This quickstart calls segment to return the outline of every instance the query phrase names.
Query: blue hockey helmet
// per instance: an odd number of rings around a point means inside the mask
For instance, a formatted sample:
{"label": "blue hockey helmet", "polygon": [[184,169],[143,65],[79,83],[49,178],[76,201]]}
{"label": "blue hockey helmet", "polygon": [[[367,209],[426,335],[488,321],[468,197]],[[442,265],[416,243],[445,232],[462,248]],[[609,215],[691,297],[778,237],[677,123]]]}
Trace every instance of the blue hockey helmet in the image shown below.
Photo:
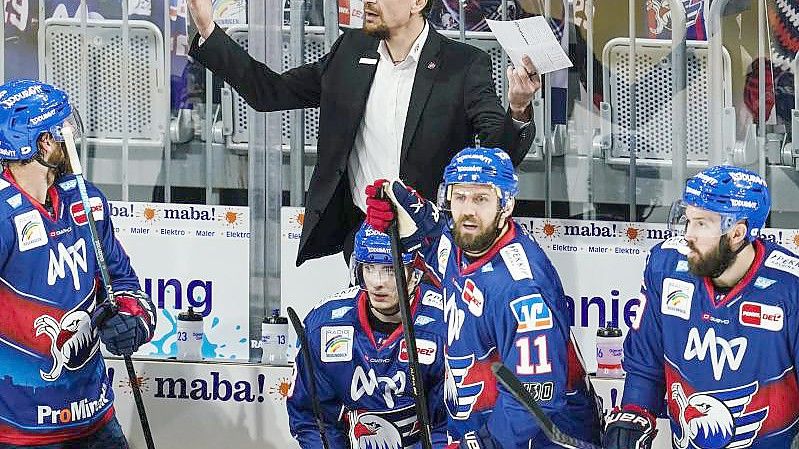
{"label": "blue hockey helmet", "polygon": [[[354,240],[354,248],[351,258],[350,265],[353,284],[358,285],[365,289],[365,284],[363,279],[364,267],[379,271],[386,276],[386,279],[394,280],[394,275],[390,237],[386,234],[377,230],[370,225],[364,222],[356,233]],[[414,261],[414,253],[406,252],[402,254],[402,263],[406,266],[411,266]],[[409,287],[415,287],[416,283],[409,282]],[[380,265],[384,267],[375,267]]]}
{"label": "blue hockey helmet", "polygon": [[73,129],[73,133],[76,138],[83,132],[82,124],[76,110],[69,103],[67,93],[51,85],[37,81],[24,79],[11,81],[0,86],[0,160],[13,161],[26,161],[38,155],[37,141],[43,133],[50,133],[55,141],[63,141],[62,128],[68,126]]}
{"label": "blue hockey helmet", "polygon": [[504,209],[508,204],[518,193],[518,178],[509,155],[500,148],[466,147],[454,156],[449,164],[444,170],[443,181],[439,188],[438,197],[438,204],[441,209],[450,210],[451,188],[454,184],[484,184],[491,185],[496,190],[499,200],[500,208]]}
{"label": "blue hockey helmet", "polygon": [[669,222],[676,228],[683,228],[687,223],[684,212],[686,207],[691,206],[717,213],[721,216],[720,228],[717,232],[722,235],[729,231],[732,226],[741,221],[746,221],[747,229],[747,239],[751,241],[757,238],[765,224],[770,208],[770,197],[766,181],[756,173],[735,166],[715,166],[700,172],[687,180],[683,198],[673,204]]}

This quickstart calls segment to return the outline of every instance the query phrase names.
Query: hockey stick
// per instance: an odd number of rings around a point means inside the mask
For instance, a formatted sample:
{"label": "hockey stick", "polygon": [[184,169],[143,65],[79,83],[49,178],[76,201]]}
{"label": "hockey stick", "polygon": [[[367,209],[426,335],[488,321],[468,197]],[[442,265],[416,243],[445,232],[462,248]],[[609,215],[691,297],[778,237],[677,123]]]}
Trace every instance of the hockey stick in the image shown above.
{"label": "hockey stick", "polygon": [[601,447],[588,442],[583,441],[570,436],[561,431],[544,412],[530,393],[519,381],[509,369],[499,362],[492,363],[492,370],[495,376],[498,380],[533,416],[539,427],[548,439],[554,443],[569,449],[601,449]]}
{"label": "hockey stick", "polygon": [[[301,343],[301,349],[308,374],[306,381],[309,387],[310,391],[312,410],[320,436],[321,441],[324,449],[330,449],[327,441],[324,423],[322,419],[321,409],[318,398],[315,380],[315,371],[306,333],[303,325],[293,308],[288,307],[287,312],[293,327]],[[302,375],[298,371],[297,375]]]}
{"label": "hockey stick", "polygon": [[[408,358],[409,371],[414,395],[417,414],[420,424],[420,440],[423,449],[432,449],[432,438],[430,422],[427,406],[426,392],[423,382],[418,357],[415,334],[408,295],[407,281],[402,258],[396,207],[392,204],[395,217],[391,222],[388,229],[391,243],[392,263],[394,270],[401,320]],[[386,193],[382,192],[384,198]]]}
{"label": "hockey stick", "polygon": [[[107,296],[106,301],[111,303],[114,308],[117,307],[114,299],[112,286],[107,264],[97,230],[80,164],[72,130],[65,127],[62,131],[72,171],[76,178],[77,184],[81,198],[83,210],[87,220],[102,280]],[[147,449],[155,448],[140,389],[137,376],[130,356],[126,355],[124,361],[132,389],[146,444]],[[93,325],[100,325],[111,314],[105,314],[94,319]]]}

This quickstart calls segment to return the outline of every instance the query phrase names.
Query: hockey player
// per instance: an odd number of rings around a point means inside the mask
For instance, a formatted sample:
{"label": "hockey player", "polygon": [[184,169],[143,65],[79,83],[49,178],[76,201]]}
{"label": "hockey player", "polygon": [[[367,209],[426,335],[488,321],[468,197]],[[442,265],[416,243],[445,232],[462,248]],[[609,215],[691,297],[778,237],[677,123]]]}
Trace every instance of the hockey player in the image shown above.
{"label": "hockey player", "polygon": [[61,130],[69,126],[78,137],[82,129],[77,113],[69,103],[66,93],[52,86],[35,81],[19,80],[0,86],[0,158],[4,167],[0,179],[0,448],[94,449],[127,448],[127,443],[114,414],[112,385],[99,349],[102,340],[110,352],[119,355],[130,354],[151,338],[155,323],[153,303],[140,289],[137,277],[126,254],[115,237],[106,199],[96,187],[87,183],[92,210],[112,280],[119,312],[106,320],[99,329],[92,325],[92,314],[97,306],[99,270],[75,178],[67,171],[68,163]]}
{"label": "hockey player", "polygon": [[[351,265],[356,286],[324,300],[311,311],[304,321],[314,365],[309,371],[300,352],[296,359],[295,382],[287,402],[290,430],[303,449],[317,449],[322,447],[312,411],[310,392],[306,383],[313,372],[330,449],[400,449],[419,445],[420,434],[408,365],[408,357],[402,331],[389,237],[364,223],[356,233]],[[421,374],[427,393],[434,448],[442,448],[446,443],[446,415],[442,403],[444,377],[443,352],[445,337],[440,290],[420,281],[426,270],[420,265],[415,265],[411,252],[402,255],[408,282]]]}
{"label": "hockey player", "polygon": [[770,199],[766,182],[755,173],[728,165],[706,169],[688,180],[682,200],[673,206],[671,223],[685,235],[671,238],[652,248],[644,273],[639,311],[624,345],[624,367],[627,373],[621,408],[610,414],[604,442],[606,449],[648,449],[656,433],[654,416],[662,412],[665,406],[670,417],[673,448],[726,448],[787,449],[799,429],[799,394],[796,365],[799,354],[799,258],[780,245],[758,238],[769,213]]}
{"label": "hockey player", "polygon": [[[571,339],[563,290],[558,274],[534,238],[511,218],[518,187],[518,179],[508,156],[501,149],[467,148],[457,154],[446,168],[439,194],[439,205],[447,214],[446,220],[440,218],[438,209],[396,180],[386,189],[396,206],[403,244],[410,249],[421,246],[443,279],[444,313],[447,328],[445,401],[448,412],[448,431],[455,444],[470,448],[558,448],[546,438],[527,411],[495,380],[490,368],[491,362],[500,361],[513,370],[559,427],[574,437],[595,441],[599,438],[593,399],[587,392],[585,372],[576,347]],[[368,188],[367,220],[379,229],[385,229],[394,215],[388,201],[377,197],[385,181],[381,180]]]}

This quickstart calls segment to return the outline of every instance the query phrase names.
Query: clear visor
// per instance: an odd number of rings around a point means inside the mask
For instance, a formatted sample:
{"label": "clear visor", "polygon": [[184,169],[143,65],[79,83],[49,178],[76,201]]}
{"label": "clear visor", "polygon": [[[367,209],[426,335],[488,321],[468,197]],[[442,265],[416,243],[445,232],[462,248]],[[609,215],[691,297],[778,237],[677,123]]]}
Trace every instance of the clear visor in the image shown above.
{"label": "clear visor", "polygon": [[720,237],[728,232],[737,222],[734,216],[728,214],[718,213],[687,204],[680,200],[673,203],[671,209],[668,222],[670,232],[673,235],[688,237],[706,238]]}
{"label": "clear visor", "polygon": [[[356,262],[354,260],[351,264],[351,274],[353,285],[357,285],[362,289],[371,293],[386,293],[391,294],[396,292],[396,284],[395,271],[392,265],[371,263]],[[409,293],[413,291],[421,279],[423,272],[418,269],[414,269],[410,266],[406,264],[406,276]]]}
{"label": "clear visor", "polygon": [[449,185],[441,184],[438,193],[438,205],[440,209],[451,212],[453,207],[461,207],[469,205],[480,207],[496,201],[499,209],[501,194],[498,188],[492,185],[493,194],[487,189],[474,190],[458,188],[459,186],[476,185],[487,185],[485,184],[470,184],[465,183],[461,184],[455,184]]}
{"label": "clear visor", "polygon": [[49,131],[55,141],[64,142],[64,134],[62,131],[66,128],[71,130],[73,137],[76,142],[79,141],[84,131],[81,119],[77,109],[73,108],[72,112],[61,124],[50,126]]}

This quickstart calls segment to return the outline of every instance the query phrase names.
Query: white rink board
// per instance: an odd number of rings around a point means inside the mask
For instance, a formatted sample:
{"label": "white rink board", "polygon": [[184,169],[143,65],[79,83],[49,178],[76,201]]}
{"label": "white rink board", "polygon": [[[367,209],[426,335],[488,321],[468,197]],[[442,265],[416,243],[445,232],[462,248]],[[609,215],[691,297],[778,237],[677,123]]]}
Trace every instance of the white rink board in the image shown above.
{"label": "white rink board", "polygon": [[[285,396],[292,381],[291,368],[214,362],[198,363],[134,360],[138,378],[142,378],[143,399],[156,447],[167,449],[187,448],[194,449],[296,449],[300,447],[288,432],[288,418],[285,406]],[[106,359],[107,366],[114,371],[115,410],[132,449],[146,449],[144,439],[124,364],[121,359]],[[233,392],[230,397],[227,385],[231,385]],[[169,388],[174,380],[174,389]]]}
{"label": "white rink board", "polygon": [[[568,302],[572,307],[569,319],[589,372],[596,371],[595,337],[597,328],[609,322],[626,332],[636,313],[643,270],[651,247],[668,236],[667,225],[659,224],[547,219],[519,217],[515,220],[531,232],[552,261],[560,276]],[[309,262],[298,268],[294,266],[301,225],[295,217],[301,216],[303,209],[283,207],[282,227],[282,302],[284,309],[288,304],[295,308],[301,317],[326,295],[348,286],[347,268],[340,254]],[[799,251],[799,230],[765,229],[764,237],[782,244],[792,251]]]}
{"label": "white rink board", "polygon": [[158,308],[157,325],[153,340],[141,348],[136,355],[143,357],[170,357],[176,354],[177,315],[192,305],[195,311],[204,315],[204,327],[203,356],[207,359],[227,359],[248,360],[249,310],[249,213],[246,207],[187,205],[160,203],[110,202],[110,212],[117,237],[128,254],[144,290],[148,292]]}

